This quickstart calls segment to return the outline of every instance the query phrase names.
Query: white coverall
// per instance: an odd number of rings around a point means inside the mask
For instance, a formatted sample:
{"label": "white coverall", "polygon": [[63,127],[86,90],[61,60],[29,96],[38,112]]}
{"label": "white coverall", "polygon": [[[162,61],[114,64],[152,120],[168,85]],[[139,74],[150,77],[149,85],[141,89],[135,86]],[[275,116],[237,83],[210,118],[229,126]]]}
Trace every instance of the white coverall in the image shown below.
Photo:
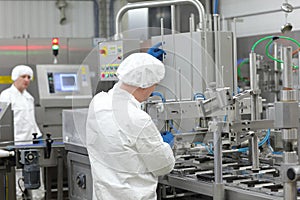
{"label": "white coverall", "polygon": [[116,84],[108,93],[102,92],[96,95],[90,104],[86,129],[87,147],[92,170],[93,184],[93,200],[119,200],[123,199],[130,200],[157,200],[156,191],[158,180],[158,176],[167,174],[173,169],[175,162],[172,150],[168,144],[163,142],[161,135],[148,114],[140,109],[141,105],[131,94],[119,88],[119,84]]}
{"label": "white coverall", "polygon": [[[13,111],[14,117],[14,137],[16,145],[23,144],[27,144],[31,142],[19,142],[17,141],[30,140],[33,138],[32,133],[38,133],[37,137],[43,136],[42,135],[36,123],[34,112],[34,99],[25,89],[22,94],[13,84],[11,87],[1,92],[0,99],[1,102],[11,102],[11,107]],[[43,199],[44,195],[44,187],[43,180],[41,177],[41,187],[36,190],[32,190],[32,199],[37,200]],[[16,180],[17,200],[22,199],[22,193],[18,186],[18,179],[22,177],[22,170],[16,168]]]}

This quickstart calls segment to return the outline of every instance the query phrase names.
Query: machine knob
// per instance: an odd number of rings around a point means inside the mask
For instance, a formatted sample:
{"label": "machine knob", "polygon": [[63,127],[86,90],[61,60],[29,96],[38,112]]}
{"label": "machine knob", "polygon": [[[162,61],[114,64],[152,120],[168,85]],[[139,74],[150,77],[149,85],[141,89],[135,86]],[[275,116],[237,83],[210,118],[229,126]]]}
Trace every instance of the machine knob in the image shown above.
{"label": "machine knob", "polygon": [[28,153],[26,156],[26,158],[28,162],[32,162],[35,158],[35,155],[32,153]]}
{"label": "machine knob", "polygon": [[77,175],[76,180],[77,185],[81,188],[84,189],[86,188],[86,175],[81,173],[82,174]]}

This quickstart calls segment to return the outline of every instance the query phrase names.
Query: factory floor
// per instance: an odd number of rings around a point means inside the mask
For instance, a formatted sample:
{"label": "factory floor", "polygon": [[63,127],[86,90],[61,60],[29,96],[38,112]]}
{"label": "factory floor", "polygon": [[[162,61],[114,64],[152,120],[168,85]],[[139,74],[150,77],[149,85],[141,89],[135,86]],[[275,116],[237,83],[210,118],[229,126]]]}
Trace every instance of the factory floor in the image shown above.
{"label": "factory floor", "polygon": [[173,198],[167,199],[170,200],[212,200],[212,198],[208,197],[197,196],[193,197],[187,197]]}
{"label": "factory floor", "polygon": [[195,195],[197,196],[182,197],[171,198],[163,199],[161,200],[213,200],[213,199],[212,197],[208,197],[200,195]]}

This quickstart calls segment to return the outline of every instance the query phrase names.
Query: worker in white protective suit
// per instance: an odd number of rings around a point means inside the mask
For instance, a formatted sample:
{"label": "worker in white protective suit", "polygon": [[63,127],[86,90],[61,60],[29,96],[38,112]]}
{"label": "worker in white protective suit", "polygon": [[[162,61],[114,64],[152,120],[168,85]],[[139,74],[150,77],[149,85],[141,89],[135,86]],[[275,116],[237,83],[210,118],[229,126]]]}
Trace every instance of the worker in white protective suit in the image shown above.
{"label": "worker in white protective suit", "polygon": [[159,176],[167,174],[173,169],[175,162],[172,150],[169,144],[164,142],[159,131],[148,114],[141,109],[141,102],[145,101],[155,89],[156,84],[164,78],[165,70],[163,63],[154,57],[146,53],[134,53],[127,57],[120,65],[117,71],[119,81],[108,93],[102,92],[96,95],[90,103],[87,121],[86,132],[86,144],[90,160],[93,180],[93,200],[156,200],[156,190]]}
{"label": "worker in white protective suit", "polygon": [[[14,125],[14,135],[15,145],[26,144],[33,142],[28,142],[33,139],[32,133],[37,133],[37,137],[41,137],[42,135],[40,130],[36,123],[34,111],[34,98],[26,91],[33,77],[33,73],[32,69],[28,66],[22,65],[17,65],[12,71],[11,75],[11,79],[14,81],[11,87],[1,92],[0,97],[0,102],[7,102],[11,103],[11,109],[13,110],[14,118],[13,117]],[[16,196],[17,200],[21,200],[24,195],[24,185],[22,179],[22,169],[16,169]],[[35,200],[39,200],[44,198],[44,185],[41,177],[41,187],[38,189],[29,191],[29,195]],[[21,186],[22,190],[19,190]]]}

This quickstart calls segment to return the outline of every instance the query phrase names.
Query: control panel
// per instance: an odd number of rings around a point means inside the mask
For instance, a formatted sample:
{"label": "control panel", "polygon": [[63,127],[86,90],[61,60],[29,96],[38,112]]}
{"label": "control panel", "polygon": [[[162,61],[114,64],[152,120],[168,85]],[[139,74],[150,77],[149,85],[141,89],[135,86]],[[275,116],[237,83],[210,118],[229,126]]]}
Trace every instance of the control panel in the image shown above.
{"label": "control panel", "polygon": [[117,81],[118,79],[116,75],[116,72],[120,64],[126,56],[131,54],[132,53],[139,52],[140,47],[139,42],[138,40],[120,40],[116,41],[106,41],[99,43],[99,52],[100,58],[99,73],[99,77],[101,81]]}

